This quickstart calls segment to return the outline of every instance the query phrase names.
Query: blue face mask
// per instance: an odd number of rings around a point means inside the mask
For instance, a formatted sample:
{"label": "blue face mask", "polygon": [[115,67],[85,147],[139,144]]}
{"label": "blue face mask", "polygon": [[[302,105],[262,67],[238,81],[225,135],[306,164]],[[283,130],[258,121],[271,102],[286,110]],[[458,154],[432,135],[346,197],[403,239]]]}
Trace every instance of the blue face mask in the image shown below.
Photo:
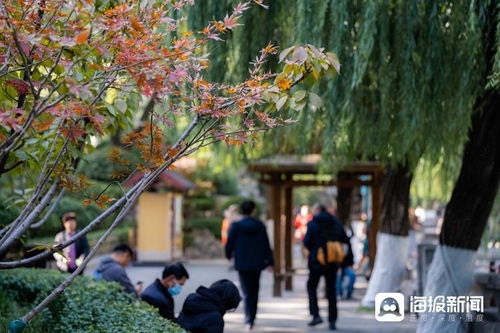
{"label": "blue face mask", "polygon": [[174,287],[168,288],[168,293],[169,291],[170,295],[175,296],[180,294],[182,290],[182,286],[180,284],[176,283],[176,285]]}

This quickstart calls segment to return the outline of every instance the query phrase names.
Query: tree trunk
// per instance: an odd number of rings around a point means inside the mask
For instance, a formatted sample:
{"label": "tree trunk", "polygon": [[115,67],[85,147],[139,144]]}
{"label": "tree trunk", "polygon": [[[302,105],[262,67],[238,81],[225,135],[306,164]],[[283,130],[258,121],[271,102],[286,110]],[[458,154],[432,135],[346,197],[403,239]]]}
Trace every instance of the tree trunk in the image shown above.
{"label": "tree trunk", "polygon": [[[476,252],[480,244],[482,236],[498,190],[500,175],[500,113],[498,107],[500,103],[500,92],[497,88],[487,89],[478,97],[475,107],[475,112],[472,118],[472,124],[465,147],[462,160],[462,166],[451,197],[447,205],[440,237],[440,244],[436,250],[427,278],[424,294],[428,296],[458,296],[467,295],[474,281],[473,277]],[[487,77],[492,71],[495,54],[498,51],[495,44],[498,8],[495,2],[491,2],[486,12],[483,39],[486,51],[485,86]],[[466,332],[467,328],[463,321],[451,321],[446,317],[444,321],[430,320],[419,322],[418,332],[443,332],[447,333]]]}
{"label": "tree trunk", "polygon": [[478,249],[490,213],[498,191],[500,175],[500,108],[500,93],[496,91],[488,91],[481,100],[482,110],[474,115],[472,129],[469,136],[470,139],[465,148],[460,175],[457,180],[450,200],[446,208],[439,244],[449,246],[474,250]]}
{"label": "tree trunk", "polygon": [[381,229],[377,236],[377,252],[373,272],[369,282],[368,288],[362,302],[363,306],[373,306],[375,301],[376,294],[382,292],[396,292],[400,291],[404,276],[408,251],[408,242],[409,220],[408,215],[410,187],[413,175],[409,171],[407,166],[399,165],[396,168],[389,167],[384,177],[383,184],[383,195],[381,217]]}
{"label": "tree trunk", "polygon": [[409,209],[409,193],[413,175],[406,166],[399,165],[395,168],[389,167],[384,177],[382,189],[383,191],[383,195],[381,217],[381,232],[398,236],[408,236],[409,226],[408,207]]}
{"label": "tree trunk", "polygon": [[[481,110],[476,113],[473,118],[473,124],[464,152],[460,174],[457,180],[450,200],[447,206],[440,238],[440,244],[435,253],[428,275],[424,295],[429,296],[460,296],[467,295],[473,283],[473,277],[476,251],[479,247],[482,236],[498,190],[500,174],[500,111],[494,107],[500,105],[500,92],[488,91],[481,98]],[[419,322],[419,332],[466,332],[464,322],[439,321],[428,320]]]}
{"label": "tree trunk", "polygon": [[[353,187],[338,186],[337,205],[337,216],[343,225],[349,224],[350,220],[352,200]],[[339,181],[346,180],[352,178],[350,174],[343,172],[339,172],[337,177]]]}

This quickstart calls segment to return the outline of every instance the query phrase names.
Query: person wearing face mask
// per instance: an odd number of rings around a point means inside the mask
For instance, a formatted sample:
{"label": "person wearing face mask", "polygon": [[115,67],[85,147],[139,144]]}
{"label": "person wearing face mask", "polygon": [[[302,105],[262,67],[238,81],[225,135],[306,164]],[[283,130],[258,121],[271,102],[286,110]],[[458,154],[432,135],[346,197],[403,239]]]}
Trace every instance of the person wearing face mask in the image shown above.
{"label": "person wearing face mask", "polygon": [[181,312],[176,323],[190,333],[223,333],[224,329],[224,322],[223,317],[226,312],[230,312],[236,310],[241,300],[238,288],[229,280],[223,279],[214,283],[208,288],[201,286],[193,293],[188,296],[185,301]]}
{"label": "person wearing face mask", "polygon": [[174,263],[165,267],[162,274],[162,279],[158,279],[148,286],[141,295],[141,299],[147,303],[159,309],[160,316],[173,321],[175,320],[174,303],[173,297],[181,293],[182,287],[189,278],[189,274],[185,268],[181,263]]}

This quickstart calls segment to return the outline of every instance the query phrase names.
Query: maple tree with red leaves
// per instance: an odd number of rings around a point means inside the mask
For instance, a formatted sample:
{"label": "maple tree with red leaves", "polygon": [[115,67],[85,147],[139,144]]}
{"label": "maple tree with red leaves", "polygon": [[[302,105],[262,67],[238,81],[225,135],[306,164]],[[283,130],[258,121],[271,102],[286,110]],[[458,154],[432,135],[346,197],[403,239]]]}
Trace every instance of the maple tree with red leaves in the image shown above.
{"label": "maple tree with red leaves", "polygon": [[[280,53],[282,71],[278,73],[266,72],[264,68],[268,58],[278,53],[278,48],[272,45],[265,46],[250,67],[248,79],[238,84],[209,82],[203,77],[212,57],[207,48],[208,40],[223,40],[225,34],[238,27],[241,15],[253,6],[267,8],[262,0],[251,0],[240,3],[222,19],[210,21],[202,31],[186,31],[182,26],[184,9],[195,4],[193,0],[135,1],[114,1],[100,7],[92,0],[3,0],[0,6],[0,174],[23,172],[32,174],[32,187],[18,217],[0,230],[0,255],[5,254],[33,225],[40,226],[39,215],[66,191],[79,192],[91,187],[91,182],[77,172],[77,165],[91,147],[91,140],[104,139],[117,130],[128,131],[123,140],[123,147],[113,151],[109,158],[124,165],[131,164],[119,154],[121,149],[138,149],[142,161],[126,174],[115,176],[123,180],[139,172],[144,175],[138,183],[123,193],[122,198],[110,198],[104,193],[89,195],[82,204],[97,204],[103,212],[86,227],[65,243],[47,246],[44,252],[28,259],[0,263],[0,269],[19,267],[49,256],[76,241],[113,214],[113,221],[81,266],[36,307],[20,320],[25,325],[38,313],[80,273],[105,239],[121,221],[143,191],[165,170],[181,157],[191,154],[203,147],[221,141],[231,145],[241,145],[253,138],[253,133],[292,122],[281,111],[287,108],[302,110],[307,102],[314,109],[320,106],[317,96],[304,90],[290,91],[302,85],[313,85],[320,76],[334,77],[339,71],[339,62],[335,55],[310,45],[293,46]],[[179,116],[188,117],[190,121],[176,141],[167,144],[166,133]],[[149,103],[155,104],[155,110],[139,130],[118,124],[131,124]]]}

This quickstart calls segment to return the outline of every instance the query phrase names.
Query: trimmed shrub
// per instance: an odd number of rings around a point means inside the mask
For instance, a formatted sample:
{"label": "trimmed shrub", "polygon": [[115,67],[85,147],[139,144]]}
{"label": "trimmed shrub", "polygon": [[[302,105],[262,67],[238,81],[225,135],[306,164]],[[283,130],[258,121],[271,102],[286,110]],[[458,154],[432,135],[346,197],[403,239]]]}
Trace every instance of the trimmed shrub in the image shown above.
{"label": "trimmed shrub", "polygon": [[[121,286],[116,283],[97,281],[91,278],[82,276],[75,279],[75,281],[28,325],[26,332],[125,332],[129,333],[138,332],[184,332],[181,328],[161,317],[156,309],[126,293],[121,291]],[[0,320],[0,328],[5,331],[8,326],[9,321],[21,316],[35,304],[39,302],[68,276],[56,271],[40,269],[23,269],[0,271],[0,309],[2,313]]]}
{"label": "trimmed shrub", "polygon": [[232,196],[223,202],[222,207],[221,206],[222,211],[226,210],[229,206],[233,205],[237,205],[239,207],[241,203],[245,201],[250,200],[254,201],[256,204],[256,212],[255,216],[258,216],[263,212],[262,205],[258,202],[251,198],[244,197],[238,196]]}
{"label": "trimmed shrub", "polygon": [[225,172],[223,173],[215,174],[213,179],[214,185],[218,194],[229,195],[234,195],[238,193],[238,187],[237,176],[232,172]]}
{"label": "trimmed shrub", "polygon": [[186,231],[198,230],[202,230],[204,229],[209,230],[211,234],[213,234],[215,238],[220,240],[222,218],[217,216],[216,217],[200,218],[191,218],[186,221],[185,226]]}
{"label": "trimmed shrub", "polygon": [[198,213],[198,214],[214,210],[216,206],[216,202],[215,197],[211,196],[202,196],[198,197],[191,197],[186,199],[184,203],[185,203],[185,208],[188,213]]}

